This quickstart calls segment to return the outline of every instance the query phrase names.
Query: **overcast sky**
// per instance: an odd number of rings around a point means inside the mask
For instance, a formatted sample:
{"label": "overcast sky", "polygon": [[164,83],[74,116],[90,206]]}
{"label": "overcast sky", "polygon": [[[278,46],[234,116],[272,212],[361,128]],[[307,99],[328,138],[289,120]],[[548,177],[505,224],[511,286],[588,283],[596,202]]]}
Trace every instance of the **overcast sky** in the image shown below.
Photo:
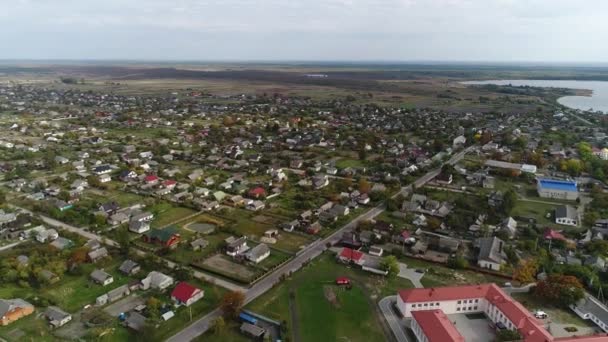
{"label": "overcast sky", "polygon": [[477,61],[608,62],[608,0],[0,0],[0,59],[131,59],[164,60],[301,60]]}

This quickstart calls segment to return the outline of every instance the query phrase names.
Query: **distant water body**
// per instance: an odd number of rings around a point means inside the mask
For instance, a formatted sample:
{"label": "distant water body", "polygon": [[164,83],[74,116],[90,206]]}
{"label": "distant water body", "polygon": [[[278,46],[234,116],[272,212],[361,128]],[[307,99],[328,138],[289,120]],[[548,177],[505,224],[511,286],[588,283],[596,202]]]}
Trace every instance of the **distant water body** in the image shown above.
{"label": "distant water body", "polygon": [[579,89],[585,89],[593,91],[591,96],[565,96],[558,99],[559,103],[570,108],[582,110],[586,111],[591,109],[608,114],[608,81],[587,81],[565,80],[491,80],[489,81],[473,81],[461,82],[465,84],[482,85],[487,84],[521,86],[545,87]]}

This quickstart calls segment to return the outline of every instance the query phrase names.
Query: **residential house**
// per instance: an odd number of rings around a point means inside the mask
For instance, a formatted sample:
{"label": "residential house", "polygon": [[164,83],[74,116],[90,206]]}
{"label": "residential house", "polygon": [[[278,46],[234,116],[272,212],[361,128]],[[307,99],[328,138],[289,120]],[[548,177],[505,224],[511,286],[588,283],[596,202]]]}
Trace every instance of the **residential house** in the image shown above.
{"label": "residential house", "polygon": [[6,326],[20,319],[33,313],[35,308],[34,306],[22,299],[16,298],[18,299],[0,299],[0,326]]}
{"label": "residential house", "polygon": [[169,287],[174,283],[174,279],[169,276],[157,271],[151,271],[147,277],[141,280],[141,285],[143,290],[146,290],[150,288],[158,290],[164,290]]}
{"label": "residential house", "polygon": [[58,328],[66,324],[72,320],[72,315],[55,306],[49,306],[44,314],[45,317],[53,328]]}
{"label": "residential house", "polygon": [[487,238],[481,238],[476,240],[475,244],[478,249],[479,247],[479,253],[477,259],[477,263],[479,267],[499,271],[502,266],[506,263],[506,255],[504,251],[504,242],[500,239],[496,237],[491,237]]}
{"label": "residential house", "polygon": [[179,243],[181,237],[176,227],[171,227],[160,229],[153,229],[148,231],[144,233],[142,237],[144,242],[152,244],[156,244],[166,248],[172,248],[176,247]]}
{"label": "residential house", "polygon": [[140,265],[136,262],[132,260],[128,259],[123,262],[119,268],[119,271],[126,275],[133,275],[138,273],[141,269]]}
{"label": "residential house", "polygon": [[149,231],[150,229],[150,222],[146,221],[132,221],[130,222],[129,223],[129,231],[139,234],[142,234]]}
{"label": "residential house", "polygon": [[350,264],[363,265],[365,262],[365,257],[364,253],[361,252],[347,247],[344,247],[338,255],[338,260],[344,263]]}
{"label": "residential house", "polygon": [[179,282],[173,290],[171,294],[171,298],[176,306],[182,305],[189,306],[198,301],[204,297],[204,291],[188,283],[184,282]]}
{"label": "residential house", "polygon": [[569,205],[561,205],[556,208],[555,213],[555,222],[558,224],[572,226],[577,226],[579,222],[578,217],[579,219],[578,211],[573,206]]}
{"label": "residential house", "polygon": [[105,247],[102,247],[88,252],[87,255],[89,261],[93,263],[97,262],[97,261],[107,257],[109,256],[108,251]]}
{"label": "residential house", "polygon": [[257,211],[261,210],[265,208],[265,203],[259,200],[256,200],[246,205],[246,209],[249,210],[253,211]]}
{"label": "residential house", "polygon": [[269,256],[270,256],[270,249],[266,244],[262,243],[252,248],[248,251],[245,254],[245,258],[248,260],[257,264],[265,259]]}
{"label": "residential house", "polygon": [[249,249],[247,242],[246,237],[235,238],[231,236],[224,241],[227,243],[226,250],[226,254],[230,256],[234,257],[243,253]]}
{"label": "residential house", "polygon": [[112,275],[108,273],[101,269],[95,269],[90,275],[90,277],[94,282],[103,286],[105,286],[111,284],[114,280]]}

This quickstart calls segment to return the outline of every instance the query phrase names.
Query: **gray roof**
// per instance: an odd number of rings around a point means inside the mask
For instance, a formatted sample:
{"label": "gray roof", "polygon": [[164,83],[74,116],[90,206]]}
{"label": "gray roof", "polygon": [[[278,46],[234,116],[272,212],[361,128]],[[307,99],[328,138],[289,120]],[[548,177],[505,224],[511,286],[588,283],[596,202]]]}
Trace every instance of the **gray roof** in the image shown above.
{"label": "gray roof", "polygon": [[144,327],[146,319],[144,316],[136,312],[131,312],[125,321],[125,325],[130,328],[137,331],[141,330]]}
{"label": "gray roof", "polygon": [[119,268],[120,271],[124,273],[131,273],[132,270],[139,265],[138,263],[132,260],[128,259],[123,262]]}
{"label": "gray roof", "polygon": [[250,259],[256,259],[261,256],[269,252],[270,251],[269,247],[266,244],[262,243],[254,247],[249,251],[247,253],[247,258]]}
{"label": "gray roof", "polygon": [[576,304],[577,309],[585,314],[592,314],[605,324],[608,325],[608,307],[602,304],[596,299],[590,296],[585,296],[587,297],[583,299]]}
{"label": "gray roof", "polygon": [[108,252],[106,248],[104,247],[94,250],[89,252],[88,255],[91,260],[96,260],[100,258],[105,257],[108,255]]}
{"label": "gray roof", "polygon": [[33,305],[32,305],[24,300],[19,298],[15,299],[0,299],[0,317],[1,317],[17,308],[33,308]]}
{"label": "gray roof", "polygon": [[103,270],[99,269],[95,269],[90,275],[91,278],[96,281],[101,282],[102,282],[111,277],[113,277],[111,275]]}
{"label": "gray roof", "polygon": [[70,314],[55,306],[49,306],[45,312],[44,314],[47,319],[51,321],[60,321],[69,316],[70,316]]}
{"label": "gray roof", "polygon": [[555,213],[555,217],[558,218],[564,218],[577,219],[578,214],[576,209],[572,206],[568,205],[563,205],[565,206],[560,206],[556,208]]}
{"label": "gray roof", "polygon": [[504,242],[500,239],[496,237],[492,237],[490,238],[481,238],[477,240],[480,251],[478,256],[478,260],[483,260],[501,264],[505,261],[505,255],[503,249]]}

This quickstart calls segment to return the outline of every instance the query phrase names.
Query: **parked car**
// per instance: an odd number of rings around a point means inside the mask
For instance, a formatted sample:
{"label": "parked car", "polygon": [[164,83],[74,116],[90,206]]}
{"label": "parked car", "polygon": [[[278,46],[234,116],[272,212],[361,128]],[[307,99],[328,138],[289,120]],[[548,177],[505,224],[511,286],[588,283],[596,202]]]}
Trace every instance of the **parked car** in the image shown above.
{"label": "parked car", "polygon": [[534,314],[534,316],[538,319],[545,319],[549,316],[543,311],[537,310]]}

